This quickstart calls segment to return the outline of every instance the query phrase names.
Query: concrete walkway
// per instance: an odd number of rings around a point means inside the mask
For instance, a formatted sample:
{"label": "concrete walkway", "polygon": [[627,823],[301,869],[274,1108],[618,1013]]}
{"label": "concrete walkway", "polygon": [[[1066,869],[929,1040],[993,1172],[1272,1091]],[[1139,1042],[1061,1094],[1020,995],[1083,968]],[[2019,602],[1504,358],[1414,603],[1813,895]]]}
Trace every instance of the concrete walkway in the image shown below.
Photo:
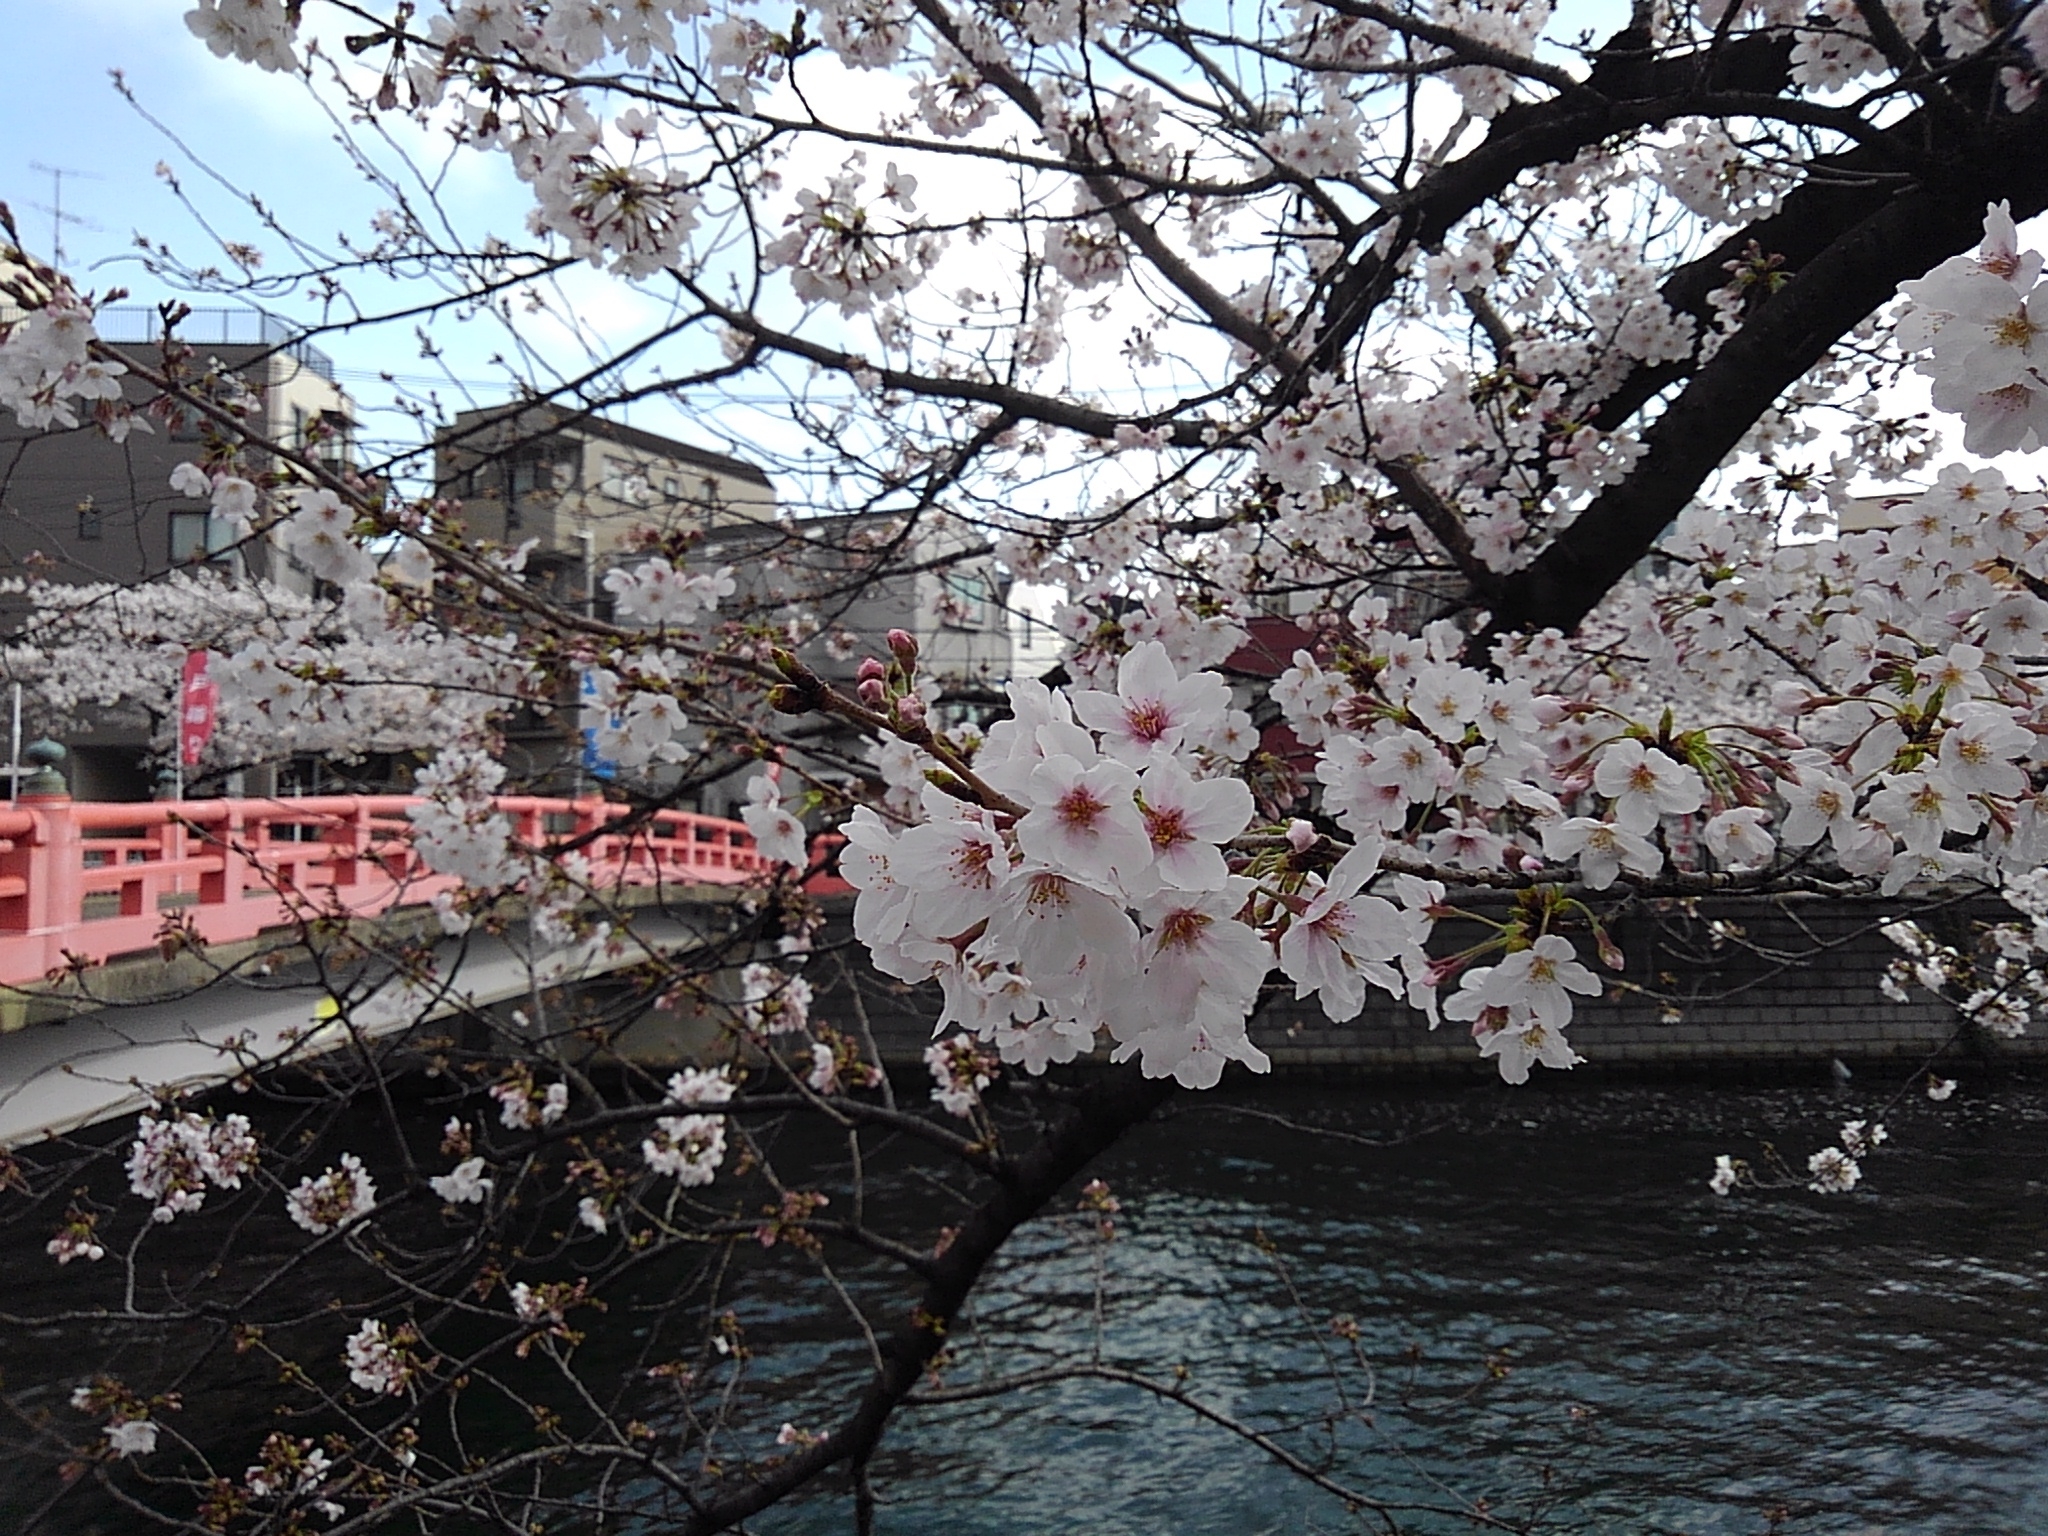
{"label": "concrete walkway", "polygon": [[[286,980],[229,979],[168,1001],[116,1007],[0,1035],[0,1148],[16,1146],[140,1111],[165,1089],[194,1089],[224,1083],[240,1073],[251,1058],[273,1066],[332,1049],[346,1038],[341,1026],[320,1020],[326,995],[320,985]],[[518,939],[473,934],[465,945],[450,940],[439,949],[439,977],[433,989],[400,1006],[371,1004],[357,1016],[357,1028],[369,1034],[394,1034],[421,1018],[435,1018],[528,996],[536,988],[590,979],[646,960],[649,950],[663,952],[699,941],[702,933],[672,916],[644,910],[631,922],[632,943],[619,955],[554,952],[529,959]]]}

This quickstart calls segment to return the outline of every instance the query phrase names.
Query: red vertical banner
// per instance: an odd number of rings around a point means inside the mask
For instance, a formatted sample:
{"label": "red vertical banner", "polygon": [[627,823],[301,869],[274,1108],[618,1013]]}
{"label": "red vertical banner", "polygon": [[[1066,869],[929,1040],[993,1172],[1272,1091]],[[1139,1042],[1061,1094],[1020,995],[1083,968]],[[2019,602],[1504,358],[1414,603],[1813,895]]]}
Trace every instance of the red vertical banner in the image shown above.
{"label": "red vertical banner", "polygon": [[187,767],[196,765],[215,728],[218,696],[218,688],[207,672],[211,653],[203,650],[189,651],[184,665],[180,699],[179,745],[181,763]]}

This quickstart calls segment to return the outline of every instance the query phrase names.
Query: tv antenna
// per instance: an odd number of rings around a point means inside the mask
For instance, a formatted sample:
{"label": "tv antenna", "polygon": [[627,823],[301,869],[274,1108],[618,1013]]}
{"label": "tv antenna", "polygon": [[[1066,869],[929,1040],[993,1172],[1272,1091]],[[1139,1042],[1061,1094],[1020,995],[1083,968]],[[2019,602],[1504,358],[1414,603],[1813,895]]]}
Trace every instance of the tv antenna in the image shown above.
{"label": "tv antenna", "polygon": [[29,206],[52,217],[52,265],[62,268],[65,258],[62,240],[64,225],[70,224],[94,231],[101,231],[104,227],[90,219],[63,211],[63,186],[66,178],[104,180],[103,176],[87,171],[50,165],[33,160],[28,167],[34,172],[50,175],[54,193],[50,204],[33,203]]}

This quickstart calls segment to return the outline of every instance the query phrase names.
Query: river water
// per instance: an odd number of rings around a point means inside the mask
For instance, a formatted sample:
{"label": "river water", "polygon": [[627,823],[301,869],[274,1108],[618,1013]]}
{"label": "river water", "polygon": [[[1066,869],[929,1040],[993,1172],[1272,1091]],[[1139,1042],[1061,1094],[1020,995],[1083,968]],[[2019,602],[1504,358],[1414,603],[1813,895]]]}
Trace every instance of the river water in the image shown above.
{"label": "river water", "polygon": [[[1519,1530],[1710,1536],[2048,1533],[2048,1331],[2040,1308],[2048,1264],[2048,1084],[1972,1082],[1941,1107],[1914,1096],[1887,1115],[1894,1138],[1850,1196],[1754,1192],[1719,1200],[1704,1185],[1717,1152],[1752,1156],[1769,1140],[1797,1162],[1884,1098],[1880,1090],[1566,1085],[1560,1088],[1286,1089],[1184,1098],[1099,1166],[1122,1206],[1112,1242],[1087,1239],[1078,1216],[1042,1222],[1022,1233],[955,1338],[947,1386],[1076,1358],[1184,1382],[1189,1397],[1279,1438],[1345,1488],[1397,1506],[1488,1507]],[[1104,1380],[1073,1380],[977,1402],[907,1411],[876,1461],[880,1532],[895,1536],[977,1533],[1297,1533],[1385,1529],[1182,1405]],[[784,1384],[788,1414],[819,1426],[859,1351],[818,1347]],[[836,1493],[769,1513],[749,1527],[763,1534],[850,1531],[850,1504]],[[752,1327],[801,1326],[809,1301],[766,1292],[741,1302]],[[82,1499],[40,1529],[66,1536],[125,1527]],[[1398,1528],[1423,1534],[1473,1529],[1454,1515],[1408,1509]],[[34,1355],[0,1341],[11,1390]]]}
{"label": "river water", "polygon": [[[1544,1512],[1539,1529],[1719,1536],[1784,1533],[2048,1533],[2048,1203],[2048,1090],[2012,1083],[1938,1106],[1909,1099],[1890,1116],[1894,1138],[1854,1195],[1712,1194],[1704,1185],[1715,1153],[1753,1155],[1763,1139],[1803,1158],[1882,1096],[1794,1090],[1665,1089],[1270,1092],[1209,1107],[1184,1098],[1172,1119],[1137,1134],[1102,1166],[1125,1210],[1107,1253],[1102,1355],[1161,1375],[1185,1365],[1193,1394],[1254,1423],[1324,1413],[1337,1401],[1327,1354],[1349,1354],[1329,1319],[1349,1315],[1374,1376],[1372,1405],[1338,1428],[1329,1465],[1345,1485],[1389,1502],[1458,1503],[1482,1497],[1516,1520]],[[1302,1532],[1373,1528],[1223,1431],[1132,1389],[1085,1381],[988,1405],[915,1414],[891,1441],[885,1531]],[[990,1366],[1090,1347],[1091,1264],[1018,1256],[981,1309]],[[762,1524],[762,1530],[846,1530],[842,1509]],[[1469,1530],[1464,1521],[1403,1515],[1408,1531]],[[1355,1406],[1369,1385],[1356,1367],[1339,1373]],[[979,1357],[966,1346],[954,1380],[973,1380]],[[1342,1138],[1283,1129],[1275,1114]]]}

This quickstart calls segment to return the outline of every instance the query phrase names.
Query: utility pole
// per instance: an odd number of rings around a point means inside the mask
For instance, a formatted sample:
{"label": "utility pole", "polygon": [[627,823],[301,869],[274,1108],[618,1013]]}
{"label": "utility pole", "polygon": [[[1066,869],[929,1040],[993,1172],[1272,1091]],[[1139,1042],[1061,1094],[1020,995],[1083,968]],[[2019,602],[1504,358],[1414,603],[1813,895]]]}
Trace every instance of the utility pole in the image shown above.
{"label": "utility pole", "polygon": [[62,242],[63,226],[68,223],[98,232],[102,227],[90,219],[64,212],[62,190],[65,178],[105,179],[95,173],[77,169],[54,166],[38,161],[30,161],[30,170],[51,176],[53,188],[53,198],[50,204],[30,204],[35,208],[50,215],[53,223],[52,265],[62,268],[65,258]]}

